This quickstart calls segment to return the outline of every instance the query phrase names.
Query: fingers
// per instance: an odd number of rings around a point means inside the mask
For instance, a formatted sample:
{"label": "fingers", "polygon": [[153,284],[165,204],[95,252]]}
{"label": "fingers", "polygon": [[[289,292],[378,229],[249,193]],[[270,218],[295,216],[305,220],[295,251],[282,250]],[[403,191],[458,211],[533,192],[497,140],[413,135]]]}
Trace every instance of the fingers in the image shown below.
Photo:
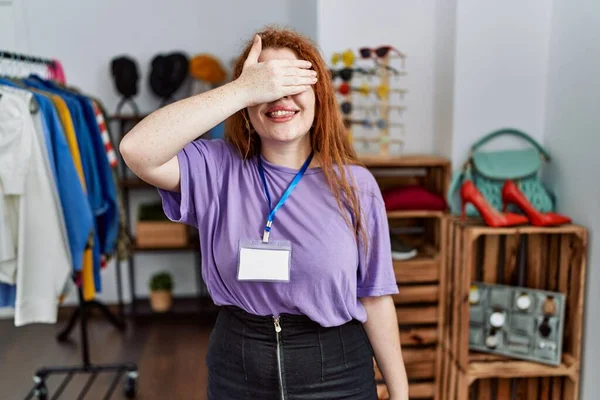
{"label": "fingers", "polygon": [[262,43],[260,35],[256,35],[254,39],[253,44],[247,57],[244,63],[244,67],[258,63],[258,59],[262,50]]}
{"label": "fingers", "polygon": [[308,69],[305,69],[293,67],[289,67],[284,70],[284,76],[295,76],[312,77],[316,77],[317,75],[316,71]]}
{"label": "fingers", "polygon": [[304,60],[288,59],[280,59],[282,60],[278,60],[280,65],[283,67],[291,67],[302,68],[306,69],[311,67],[312,63],[309,61]]}
{"label": "fingers", "polygon": [[285,86],[289,86],[308,85],[312,85],[316,83],[318,79],[314,76],[294,76],[292,77],[283,77],[281,83]]}
{"label": "fingers", "polygon": [[286,86],[284,92],[285,92],[285,96],[290,96],[294,95],[299,94],[310,89],[311,85],[299,85],[295,86]]}

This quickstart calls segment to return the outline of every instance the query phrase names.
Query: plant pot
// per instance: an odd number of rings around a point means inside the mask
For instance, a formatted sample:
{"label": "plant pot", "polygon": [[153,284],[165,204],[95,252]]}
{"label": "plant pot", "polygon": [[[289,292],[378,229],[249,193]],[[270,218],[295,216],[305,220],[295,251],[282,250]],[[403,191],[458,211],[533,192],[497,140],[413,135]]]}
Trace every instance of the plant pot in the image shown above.
{"label": "plant pot", "polygon": [[151,307],[154,312],[166,312],[171,308],[172,304],[172,295],[170,291],[162,290],[155,291],[150,291],[150,299]]}

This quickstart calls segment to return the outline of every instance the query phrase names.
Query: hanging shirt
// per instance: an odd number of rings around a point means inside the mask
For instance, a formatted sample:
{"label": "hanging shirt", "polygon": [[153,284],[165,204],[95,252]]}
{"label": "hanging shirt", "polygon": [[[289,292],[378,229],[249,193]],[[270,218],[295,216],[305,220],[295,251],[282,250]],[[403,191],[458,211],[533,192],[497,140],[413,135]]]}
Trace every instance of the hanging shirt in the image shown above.
{"label": "hanging shirt", "polygon": [[84,119],[88,127],[89,134],[88,138],[91,142],[91,146],[93,150],[95,163],[93,166],[98,172],[99,181],[101,186],[101,194],[105,208],[101,213],[97,213],[98,225],[98,234],[100,238],[101,252],[107,254],[112,253],[114,250],[118,233],[118,216],[116,200],[116,188],[111,173],[111,168],[107,157],[105,148],[97,121],[92,102],[89,98],[69,91],[51,81],[45,81],[36,76],[32,76],[24,81],[27,83],[36,82],[50,90],[64,96],[69,95],[76,99],[80,103]]}
{"label": "hanging shirt", "polygon": [[[221,140],[199,140],[189,143],[178,154],[181,192],[159,190],[166,215],[173,221],[186,223],[199,228],[202,259],[202,273],[213,300],[218,305],[235,305],[255,315],[303,314],[324,326],[338,326],[354,318],[364,323],[368,315],[358,298],[398,293],[392,262],[387,216],[380,190],[373,176],[364,167],[346,166],[348,174],[354,177],[362,210],[362,216],[369,241],[368,247],[358,244],[353,231],[346,222],[320,168],[309,168],[283,206],[279,209],[270,233],[270,241],[286,240],[291,242],[292,250],[289,282],[267,282],[237,281],[239,240],[261,240],[270,209],[257,166],[257,157],[244,161],[234,148]],[[266,181],[275,205],[298,171],[293,169],[274,165],[262,159]]]}
{"label": "hanging shirt", "polygon": [[92,100],[92,103],[97,122],[106,154],[109,164],[113,169],[117,167],[118,163],[116,155],[110,139],[103,113],[101,112],[100,108],[96,102]]}
{"label": "hanging shirt", "polygon": [[0,98],[0,139],[3,143],[0,147],[0,178],[4,199],[10,198],[18,204],[18,244],[17,256],[18,260],[15,317],[15,325],[20,326],[31,323],[55,323],[57,318],[58,300],[69,277],[72,269],[68,250],[60,236],[60,220],[51,187],[52,173],[47,169],[42,149],[44,143],[38,139],[28,106],[29,102],[12,93],[3,92]]}
{"label": "hanging shirt", "polygon": [[[108,114],[103,106],[101,101],[95,97],[91,99],[100,112],[101,115],[104,122],[103,127],[107,132],[106,136],[102,136],[107,139],[111,145],[105,148],[113,150],[107,150],[107,155],[113,169],[113,179],[117,192],[117,206],[119,214],[119,232],[117,242],[116,254],[119,260],[124,260],[128,258],[132,251],[131,239],[128,230],[128,228],[125,223],[126,219],[125,208],[123,198],[123,192],[118,183],[119,181],[119,175],[117,169],[118,162],[116,154],[114,150],[115,146],[114,136],[110,130],[110,124],[106,124]],[[117,163],[111,162],[113,158],[109,153],[113,153]],[[109,255],[102,262],[110,260],[110,256]],[[102,263],[103,267],[106,266],[106,263]]]}
{"label": "hanging shirt", "polygon": [[[82,267],[83,254],[88,242],[89,235],[93,227],[93,219],[89,203],[79,178],[66,138],[60,119],[50,99],[37,91],[32,93],[38,104],[48,127],[48,137],[47,144],[48,152],[53,154],[52,159],[56,185],[58,189],[68,237],[68,241],[72,258],[73,271],[80,271]],[[0,78],[0,84],[15,86],[11,82]]]}
{"label": "hanging shirt", "polygon": [[[81,184],[85,193],[87,191],[82,163],[72,118],[65,101],[59,95],[51,95],[52,102],[55,106],[63,126],[70,153]],[[89,301],[95,298],[96,291],[93,260],[93,248],[89,247],[84,250],[81,272],[81,283],[84,300]]]}
{"label": "hanging shirt", "polygon": [[[23,123],[17,118],[8,118],[0,125],[0,282],[11,285],[16,283],[19,235],[19,218],[21,197],[24,191],[24,183],[28,170],[28,162],[31,151],[31,136],[22,137],[20,134]],[[7,301],[14,304],[14,300],[9,298],[10,294],[6,294]],[[0,91],[0,101],[2,95],[6,92]],[[7,290],[3,285],[0,289]]]}
{"label": "hanging shirt", "polygon": [[[69,247],[73,270],[82,272],[82,283],[85,300],[92,300],[95,296],[95,280],[93,274],[93,260],[91,250],[87,248],[89,237],[93,234],[92,227],[93,220],[91,210],[82,185],[72,181],[77,177],[75,162],[76,158],[71,153],[73,146],[67,146],[63,126],[55,110],[53,101],[44,92],[32,89],[36,103],[40,110],[34,114],[34,124],[36,132],[41,135],[43,131],[45,145],[42,150],[47,155],[54,178],[51,182],[57,202],[59,215],[64,217],[60,219],[62,236]],[[18,90],[21,95],[30,95],[27,91],[20,89],[12,82],[5,79],[0,79],[0,86],[14,90]]]}
{"label": "hanging shirt", "polygon": [[[39,110],[39,103],[33,98],[29,92],[20,88],[4,85],[0,81],[0,93],[6,92],[15,94],[29,104],[29,110],[31,111],[34,124],[34,131],[38,136],[38,140],[43,143],[42,150],[43,157],[46,169],[52,172],[53,179],[50,182],[52,193],[57,207],[56,214],[63,216],[62,206],[56,184],[57,176],[54,154],[50,130],[45,118]],[[15,284],[16,278],[17,258],[15,253],[13,259],[6,259],[7,252],[0,250],[0,254],[4,254],[4,256],[0,256],[0,281],[10,284]],[[64,219],[60,217],[60,236],[67,247],[68,244],[68,237]],[[7,228],[12,225],[16,226],[14,221],[5,225],[0,221],[0,238],[7,235],[2,235],[2,230]],[[12,215],[17,215],[16,209],[14,213],[9,213],[8,218]],[[0,247],[4,241],[0,239]],[[14,238],[12,245],[16,243]],[[0,207],[6,210],[6,207]]]}
{"label": "hanging shirt", "polygon": [[81,156],[78,145],[72,118],[66,103],[59,95],[52,95],[51,98],[61,121],[70,152],[72,156],[74,165],[76,169],[84,190],[87,190],[85,182],[85,178],[81,160]]}
{"label": "hanging shirt", "polygon": [[[75,128],[86,182],[88,199],[91,205],[94,218],[94,232],[92,253],[93,259],[93,269],[95,292],[101,292],[101,279],[100,275],[101,265],[101,254],[107,250],[101,246],[107,242],[106,233],[106,220],[111,218],[106,215],[111,215],[115,212],[110,197],[107,193],[114,188],[114,183],[104,177],[102,165],[109,170],[108,161],[99,159],[98,154],[103,152],[100,133],[93,131],[98,129],[96,125],[92,106],[84,96],[79,96],[61,88],[50,81],[46,81],[34,76],[24,80],[25,85],[57,94],[65,101],[69,109]],[[113,235],[117,234],[119,230],[115,229]]]}

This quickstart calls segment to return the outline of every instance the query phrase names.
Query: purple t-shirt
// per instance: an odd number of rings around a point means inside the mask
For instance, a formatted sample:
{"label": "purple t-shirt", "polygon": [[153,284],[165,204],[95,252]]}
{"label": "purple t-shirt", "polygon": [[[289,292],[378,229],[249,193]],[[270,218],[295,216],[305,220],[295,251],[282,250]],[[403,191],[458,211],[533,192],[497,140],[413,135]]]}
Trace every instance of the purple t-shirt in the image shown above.
{"label": "purple t-shirt", "polygon": [[[272,228],[270,240],[290,240],[292,245],[290,282],[257,282],[237,280],[239,240],[260,240],[269,211],[268,203],[257,167],[257,156],[244,161],[233,146],[221,140],[200,139],[189,144],[178,153],[181,193],[159,190],[165,212],[169,219],[199,228],[202,256],[202,276],[216,305],[234,305],[256,315],[303,314],[325,327],[340,325],[354,318],[362,322],[366,322],[366,313],[358,298],[398,293],[392,262],[387,217],[380,189],[370,172],[365,168],[354,166],[349,167],[357,182],[367,233],[370,239],[367,255],[362,245],[358,245],[354,235],[342,215],[320,168],[309,168],[291,195],[277,213]],[[273,205],[277,203],[298,170],[272,164],[262,158],[265,174]]]}

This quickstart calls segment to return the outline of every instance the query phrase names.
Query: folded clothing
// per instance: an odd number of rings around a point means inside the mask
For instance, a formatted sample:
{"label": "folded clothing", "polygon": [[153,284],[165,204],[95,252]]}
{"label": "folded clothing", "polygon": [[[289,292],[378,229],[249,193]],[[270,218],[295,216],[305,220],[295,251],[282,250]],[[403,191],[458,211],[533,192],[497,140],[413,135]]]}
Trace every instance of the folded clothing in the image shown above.
{"label": "folded clothing", "polygon": [[382,193],[385,205],[387,211],[402,210],[431,210],[442,211],[446,209],[447,205],[446,201],[443,197],[432,192],[418,185],[410,185],[386,190]]}

